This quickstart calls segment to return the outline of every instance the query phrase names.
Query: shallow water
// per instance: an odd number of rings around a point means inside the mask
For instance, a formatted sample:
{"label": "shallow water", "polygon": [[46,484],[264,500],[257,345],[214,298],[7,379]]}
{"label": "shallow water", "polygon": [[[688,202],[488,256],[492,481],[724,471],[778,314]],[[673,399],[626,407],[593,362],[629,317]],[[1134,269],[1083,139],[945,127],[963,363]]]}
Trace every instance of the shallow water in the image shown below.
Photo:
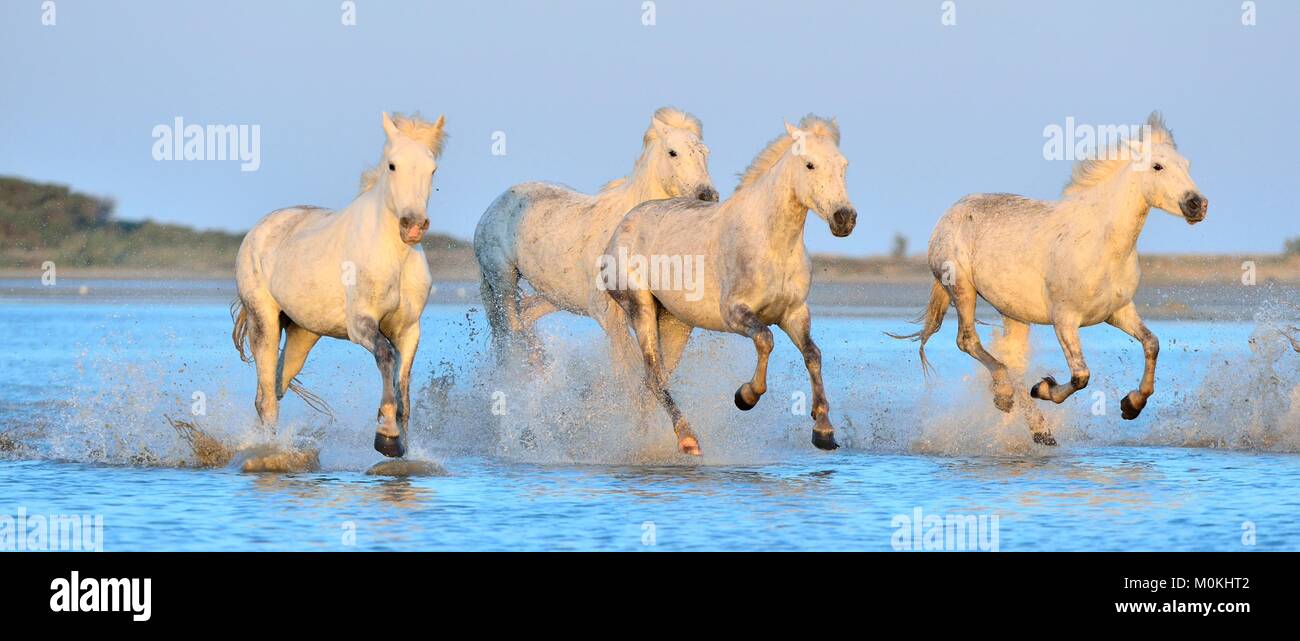
{"label": "shallow water", "polygon": [[[752,370],[753,350],[743,338],[697,333],[673,387],[702,441],[702,460],[677,457],[666,420],[656,411],[646,425],[622,388],[611,383],[602,338],[591,321],[557,315],[541,323],[549,358],[543,369],[500,372],[488,365],[484,320],[462,285],[448,284],[424,316],[424,336],[415,368],[411,456],[446,470],[436,477],[384,478],[364,474],[381,457],[369,448],[379,384],[371,357],[353,344],[323,340],[308,361],[303,382],[333,405],[334,422],[287,396],[277,437],[254,429],[253,368],[240,362],[229,340],[230,322],[221,286],[139,282],[123,285],[69,283],[50,291],[7,282],[0,305],[0,514],[102,514],[104,550],[349,549],[613,549],[622,550],[891,549],[925,541],[927,517],[976,518],[984,530],[969,546],[1013,550],[1234,550],[1300,549],[1300,358],[1276,329],[1296,324],[1297,312],[1284,304],[1237,310],[1251,321],[1152,321],[1163,343],[1156,395],[1138,421],[1120,421],[1117,401],[1141,376],[1141,349],[1113,328],[1086,328],[1082,342],[1092,370],[1092,385],[1061,406],[1041,406],[1062,445],[1051,449],[1032,445],[1023,418],[994,410],[981,369],[953,345],[953,316],[927,349],[938,376],[925,382],[912,344],[887,339],[881,332],[907,329],[912,308],[874,306],[869,288],[862,294],[871,314],[814,309],[814,333],[824,353],[827,387],[842,449],[826,454],[810,447],[803,362],[783,337],[772,357],[768,394],[751,413],[736,411],[730,395]],[[166,418],[184,419],[233,449],[267,443],[320,450],[321,472],[247,475],[227,467],[206,469]],[[1050,331],[1039,328],[1025,383],[1065,368]]]}

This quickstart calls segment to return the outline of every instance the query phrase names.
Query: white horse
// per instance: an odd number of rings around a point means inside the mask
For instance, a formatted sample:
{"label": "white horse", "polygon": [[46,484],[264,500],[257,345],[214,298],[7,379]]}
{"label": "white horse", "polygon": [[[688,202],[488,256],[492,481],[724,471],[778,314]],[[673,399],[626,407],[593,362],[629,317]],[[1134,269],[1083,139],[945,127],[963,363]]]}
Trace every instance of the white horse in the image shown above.
{"label": "white horse", "polygon": [[[363,346],[374,355],[383,383],[374,448],[387,457],[404,456],[410,408],[410,371],[420,337],[419,320],[430,290],[431,276],[420,242],[430,223],[425,211],[444,140],[444,117],[433,123],[385,113],[382,122],[387,138],[379,165],[363,174],[361,193],[345,208],[336,212],[306,205],[273,211],[248,232],[238,252],[236,278],[239,297],[231,311],[237,315],[232,339],[246,362],[245,342],[249,343],[258,378],[256,408],[262,424],[273,427],[278,418],[278,402],[302,368],[308,353],[321,336],[346,339]],[[281,331],[285,336],[283,351],[279,351]]]}
{"label": "white horse", "polygon": [[[838,149],[840,136],[837,124],[810,115],[772,142],[754,159],[733,195],[719,205],[684,198],[646,202],[626,214],[607,244],[601,286],[626,314],[637,337],[645,364],[645,383],[670,416],[681,453],[700,455],[698,441],[666,388],[694,327],[743,335],[753,340],[758,362],[752,379],[738,388],[733,399],[740,410],[750,410],[766,390],[766,367],[774,339],[768,325],[778,324],[803,355],[812,384],[813,444],[824,450],[837,448],[822,380],[820,351],[810,336],[811,320],[806,301],[811,281],[811,263],[803,241],[805,222],[810,209],[827,222],[835,237],[848,236],[856,222],[856,213],[847,195],[845,180],[847,161]],[[701,287],[681,287],[686,279],[672,270],[687,265],[700,265]]]}
{"label": "white horse", "polygon": [[[707,169],[708,149],[702,141],[702,124],[692,115],[667,106],[656,111],[643,137],[643,148],[630,176],[609,182],[595,195],[582,194],[561,185],[538,182],[523,183],[509,188],[488,207],[475,230],[474,247],[482,275],[481,291],[498,356],[504,356],[508,345],[519,338],[535,359],[540,353],[530,327],[540,317],[560,309],[596,319],[610,338],[616,361],[635,364],[635,347],[631,345],[622,316],[596,284],[598,258],[602,253],[613,229],[632,206],[649,200],[685,196],[715,202],[718,198]],[[526,279],[536,293],[525,299],[519,289],[519,278]]]}
{"label": "white horse", "polygon": [[[924,343],[939,328],[951,302],[959,314],[958,346],[991,371],[995,406],[1006,413],[1013,407],[1013,387],[1007,366],[982,348],[975,326],[976,299],[981,296],[1003,316],[1004,342],[1010,353],[1025,354],[1030,324],[1053,325],[1071,371],[1071,381],[1060,385],[1049,375],[1030,388],[1030,397],[1061,403],[1088,384],[1090,374],[1079,343],[1079,328],[1106,322],[1142,342],[1146,365],[1139,387],[1120,400],[1122,418],[1136,419],[1153,393],[1159,341],[1141,321],[1132,300],[1141,280],[1136,245],[1151,207],[1179,214],[1191,225],[1205,219],[1209,201],[1199,192],[1189,173],[1189,162],[1177,152],[1173,138],[1159,114],[1154,112],[1147,121],[1149,136],[1124,142],[1117,157],[1087,160],[1078,163],[1060,201],[1040,201],[1009,194],[973,194],[961,199],[940,219],[929,243],[929,264],[936,279],[927,309],[919,320],[925,326],[915,334],[894,337],[920,340],[922,367],[928,371]],[[1024,398],[1035,442],[1056,444],[1036,407]]]}

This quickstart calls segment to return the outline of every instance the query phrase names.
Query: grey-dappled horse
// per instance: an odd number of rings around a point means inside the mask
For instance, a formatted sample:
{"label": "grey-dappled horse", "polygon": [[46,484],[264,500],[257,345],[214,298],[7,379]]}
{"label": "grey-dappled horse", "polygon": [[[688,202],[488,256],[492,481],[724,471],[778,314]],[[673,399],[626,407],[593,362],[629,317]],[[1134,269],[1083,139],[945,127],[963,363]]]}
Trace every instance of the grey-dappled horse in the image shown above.
{"label": "grey-dappled horse", "polygon": [[[702,125],[698,119],[680,110],[668,107],[657,110],[643,136],[643,148],[629,177],[612,181],[592,196],[556,184],[536,182],[515,185],[499,196],[484,213],[475,231],[474,246],[482,274],[481,290],[498,357],[504,357],[510,344],[521,343],[535,359],[540,353],[531,326],[541,316],[560,309],[596,319],[609,336],[614,358],[628,368],[636,364],[636,352],[620,315],[596,284],[596,265],[613,229],[630,208],[647,200],[683,196],[714,202],[718,198],[707,169],[708,148],[702,143]],[[518,285],[521,278],[528,282],[536,293],[525,298]]]}

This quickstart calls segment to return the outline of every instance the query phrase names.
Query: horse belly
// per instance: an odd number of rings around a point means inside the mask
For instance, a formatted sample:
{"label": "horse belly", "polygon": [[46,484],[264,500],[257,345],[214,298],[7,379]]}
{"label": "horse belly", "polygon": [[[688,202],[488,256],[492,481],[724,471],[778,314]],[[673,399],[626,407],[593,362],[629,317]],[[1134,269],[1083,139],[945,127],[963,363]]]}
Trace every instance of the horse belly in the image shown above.
{"label": "horse belly", "polygon": [[319,335],[340,338],[347,338],[344,292],[341,286],[335,287],[318,279],[273,279],[271,291],[286,316],[297,325]]}
{"label": "horse belly", "polygon": [[602,235],[591,230],[590,213],[576,197],[562,198],[556,196],[532,203],[521,219],[518,229],[516,261],[520,274],[536,292],[560,308],[577,313],[585,313],[595,285],[594,273],[597,257],[604,247],[604,242],[593,242],[592,235]]}
{"label": "horse belly", "polygon": [[976,274],[975,281],[977,293],[1001,314],[1023,322],[1035,324],[1051,324],[1051,305],[1042,279],[1034,275],[1025,274],[1023,276],[1009,279],[1004,276],[1000,278],[983,280]]}
{"label": "horse belly", "polygon": [[728,331],[725,326],[721,314],[721,309],[718,303],[718,293],[707,288],[700,294],[687,290],[658,290],[653,293],[665,310],[684,323],[693,327],[722,332]]}

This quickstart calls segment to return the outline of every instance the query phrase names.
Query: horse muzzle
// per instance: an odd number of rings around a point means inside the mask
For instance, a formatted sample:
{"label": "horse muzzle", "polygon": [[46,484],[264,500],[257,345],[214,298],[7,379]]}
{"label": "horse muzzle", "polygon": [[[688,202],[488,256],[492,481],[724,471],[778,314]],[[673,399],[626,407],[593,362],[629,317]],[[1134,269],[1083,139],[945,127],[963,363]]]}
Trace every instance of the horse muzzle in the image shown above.
{"label": "horse muzzle", "polygon": [[829,221],[831,233],[837,237],[848,237],[856,225],[856,211],[850,207],[841,207],[834,212]]}
{"label": "horse muzzle", "polygon": [[418,222],[412,217],[403,217],[400,221],[399,227],[401,240],[408,245],[414,245],[420,243],[429,226],[429,220],[426,216]]}
{"label": "horse muzzle", "polygon": [[719,193],[711,186],[704,186],[699,189],[696,196],[699,200],[709,202],[718,202],[720,198]]}
{"label": "horse muzzle", "polygon": [[1208,200],[1199,194],[1194,192],[1188,192],[1180,202],[1180,210],[1186,221],[1190,224],[1195,224],[1204,220],[1208,212]]}

